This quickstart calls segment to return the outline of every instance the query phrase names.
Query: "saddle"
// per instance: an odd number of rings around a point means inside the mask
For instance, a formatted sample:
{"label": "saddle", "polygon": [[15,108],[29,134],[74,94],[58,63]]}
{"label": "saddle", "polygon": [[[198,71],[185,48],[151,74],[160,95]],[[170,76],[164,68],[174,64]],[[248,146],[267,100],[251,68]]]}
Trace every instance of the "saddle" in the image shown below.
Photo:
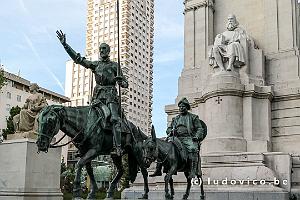
{"label": "saddle", "polygon": [[[98,123],[96,124],[100,123],[101,127],[102,127],[107,130],[112,130],[112,123],[110,122],[111,112],[107,105],[106,105],[100,101],[94,101],[91,105],[90,112],[94,112],[91,110],[94,110],[99,117],[98,118]],[[125,134],[131,133],[130,130],[128,123],[126,119],[122,118],[121,127],[121,133],[127,133]]]}
{"label": "saddle", "polygon": [[176,136],[173,136],[168,138],[168,142],[171,142],[175,147],[177,151],[179,156],[183,163],[186,163],[187,161],[187,156],[188,158],[187,152],[185,147],[181,142]]}

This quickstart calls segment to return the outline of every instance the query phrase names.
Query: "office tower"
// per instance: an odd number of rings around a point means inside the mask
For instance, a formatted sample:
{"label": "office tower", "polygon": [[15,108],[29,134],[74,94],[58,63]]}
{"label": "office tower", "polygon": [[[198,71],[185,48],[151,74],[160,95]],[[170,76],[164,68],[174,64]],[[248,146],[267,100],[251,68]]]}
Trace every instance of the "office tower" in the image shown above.
{"label": "office tower", "polygon": [[[120,40],[120,62],[123,73],[127,77],[129,84],[128,89],[122,89],[122,107],[125,111],[127,118],[138,126],[143,132],[148,133],[150,129],[151,120],[153,84],[153,50],[154,16],[154,0],[120,0],[120,18],[119,22]],[[117,0],[87,0],[87,20],[86,43],[86,59],[95,60],[99,59],[99,45],[104,42],[110,45],[111,49],[110,57],[112,61],[117,61],[118,55],[118,34],[117,11]],[[90,70],[76,64],[68,60],[66,68],[66,96],[70,97],[72,106],[86,105],[90,102],[92,88],[95,86],[95,82],[91,81],[93,76]]]}

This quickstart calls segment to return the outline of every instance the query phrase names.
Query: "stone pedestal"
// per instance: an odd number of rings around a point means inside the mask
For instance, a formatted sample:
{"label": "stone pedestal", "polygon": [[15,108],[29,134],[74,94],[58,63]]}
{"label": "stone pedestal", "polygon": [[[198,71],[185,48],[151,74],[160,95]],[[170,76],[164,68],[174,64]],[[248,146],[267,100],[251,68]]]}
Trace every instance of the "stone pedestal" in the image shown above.
{"label": "stone pedestal", "polygon": [[[246,152],[242,153],[223,153],[204,155],[202,157],[202,166],[204,186],[205,196],[205,200],[239,200],[243,199],[248,200],[288,200],[290,195],[291,190],[292,172],[291,174],[292,164],[291,155],[284,153],[253,153]],[[149,178],[149,184],[150,190],[149,195],[149,199],[164,199],[164,174],[163,176],[157,177]],[[138,199],[143,192],[143,180],[141,174],[139,174],[136,181],[130,188],[123,191],[122,196],[123,198],[132,199]],[[182,172],[177,174],[179,175],[174,176],[175,199],[181,199],[185,191],[186,185],[186,179]],[[198,182],[194,181],[193,180],[189,199],[199,199],[201,193]],[[148,170],[153,172],[154,166]],[[300,158],[294,158],[295,161]]]}
{"label": "stone pedestal", "polygon": [[37,133],[33,131],[30,131],[26,132],[15,132],[17,133],[7,135],[7,139],[9,140],[13,140],[27,138],[35,140],[37,139]]}
{"label": "stone pedestal", "polygon": [[242,82],[238,72],[234,71],[232,72],[219,72],[212,75],[205,89],[201,98],[196,99],[197,107],[204,109],[197,112],[203,113],[204,111],[205,115],[202,119],[207,123],[208,129],[208,134],[202,145],[202,154],[222,152],[267,152],[271,150],[270,139],[271,141],[271,129],[270,122],[271,116],[270,101],[272,97],[271,87],[265,86],[257,86],[253,84],[245,85],[240,82]]}
{"label": "stone pedestal", "polygon": [[50,149],[47,154],[42,152],[37,155],[37,147],[34,140],[26,138],[22,139],[4,141],[0,146],[0,200],[56,200],[63,199],[60,189],[60,176],[61,148],[54,149]]}

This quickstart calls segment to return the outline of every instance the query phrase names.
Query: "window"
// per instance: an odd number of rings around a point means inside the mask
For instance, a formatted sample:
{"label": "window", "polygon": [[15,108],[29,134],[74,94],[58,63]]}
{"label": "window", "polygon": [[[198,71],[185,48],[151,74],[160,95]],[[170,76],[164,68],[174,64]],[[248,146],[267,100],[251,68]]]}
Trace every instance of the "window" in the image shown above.
{"label": "window", "polygon": [[17,101],[20,102],[21,102],[21,96],[19,95],[17,95]]}
{"label": "window", "polygon": [[9,112],[11,108],[11,105],[10,104],[6,104],[6,110]]}
{"label": "window", "polygon": [[11,99],[11,93],[9,92],[7,92],[7,98]]}

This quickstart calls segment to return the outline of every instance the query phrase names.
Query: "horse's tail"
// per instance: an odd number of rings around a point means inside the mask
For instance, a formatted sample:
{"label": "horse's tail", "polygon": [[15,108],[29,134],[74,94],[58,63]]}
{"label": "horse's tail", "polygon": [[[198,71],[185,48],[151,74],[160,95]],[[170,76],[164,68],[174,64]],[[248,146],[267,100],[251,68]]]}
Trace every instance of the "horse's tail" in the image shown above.
{"label": "horse's tail", "polygon": [[128,152],[128,166],[129,174],[128,172],[130,182],[133,183],[135,180],[137,176],[138,170],[138,163],[135,156],[133,151],[130,149]]}

